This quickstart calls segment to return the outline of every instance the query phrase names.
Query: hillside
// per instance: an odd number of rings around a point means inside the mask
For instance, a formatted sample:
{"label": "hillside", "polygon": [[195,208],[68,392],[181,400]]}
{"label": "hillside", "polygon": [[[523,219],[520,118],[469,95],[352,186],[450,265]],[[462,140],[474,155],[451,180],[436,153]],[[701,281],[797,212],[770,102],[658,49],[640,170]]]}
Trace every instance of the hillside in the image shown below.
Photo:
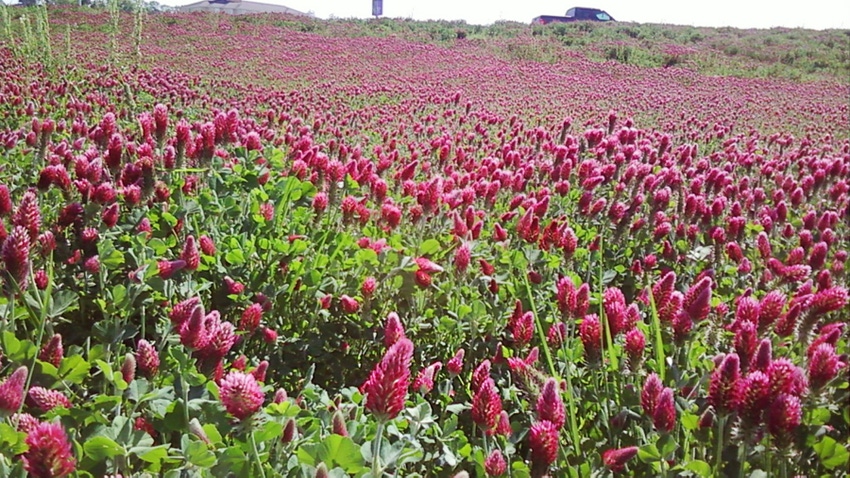
{"label": "hillside", "polygon": [[463,22],[430,21],[426,22],[397,19],[386,19],[361,21],[337,19],[328,21],[295,20],[275,24],[291,28],[331,35],[374,36],[396,35],[409,40],[451,45],[462,39],[492,48],[500,54],[513,58],[555,63],[568,52],[580,52],[594,61],[612,61],[644,67],[685,67],[708,75],[785,78],[800,80],[829,79],[850,82],[850,31],[832,30],[821,31],[790,28],[756,29],[714,28],[653,24],[587,22],[533,26],[512,22],[499,22],[490,26],[468,25]]}

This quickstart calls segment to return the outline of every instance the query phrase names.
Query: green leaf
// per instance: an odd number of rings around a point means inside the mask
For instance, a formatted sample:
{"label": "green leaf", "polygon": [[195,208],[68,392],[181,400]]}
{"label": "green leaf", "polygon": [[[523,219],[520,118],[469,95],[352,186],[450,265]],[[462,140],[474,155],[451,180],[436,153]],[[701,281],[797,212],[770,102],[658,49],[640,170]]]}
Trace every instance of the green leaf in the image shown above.
{"label": "green leaf", "polygon": [[0,422],[0,450],[9,451],[14,455],[22,453],[26,450],[27,446],[25,442],[26,434],[18,431],[14,428],[6,423]]}
{"label": "green leaf", "polygon": [[112,368],[110,364],[102,360],[98,359],[99,360],[95,360],[95,363],[99,369],[106,379],[107,381],[112,382],[114,379],[114,373]]}
{"label": "green leaf", "polygon": [[10,361],[19,363],[24,362],[29,362],[34,358],[38,351],[37,347],[32,342],[28,340],[19,341],[12,332],[7,331],[3,333],[2,348],[4,354]]}
{"label": "green leaf", "polygon": [[212,466],[216,463],[216,458],[214,453],[208,449],[206,444],[204,442],[197,440],[189,440],[184,449],[183,453],[187,461],[196,466],[202,468],[208,468]]}
{"label": "green leaf", "polygon": [[4,331],[2,334],[2,349],[5,355],[11,357],[15,355],[19,351],[21,347],[21,343],[15,336],[13,332],[9,331]]}
{"label": "green leaf", "polygon": [[331,434],[324,440],[320,454],[324,461],[333,463],[342,468],[348,473],[357,473],[364,468],[364,461],[359,447],[355,444],[351,438],[339,435]]}
{"label": "green leaf", "polygon": [[365,248],[366,249],[361,249],[355,253],[355,259],[359,265],[370,264],[379,265],[377,253],[373,249]]}
{"label": "green leaf", "polygon": [[244,254],[241,249],[233,249],[225,254],[225,259],[229,264],[234,265],[240,265],[244,263],[245,259]]}
{"label": "green leaf", "polygon": [[283,428],[283,424],[273,421],[269,421],[264,424],[260,429],[255,432],[255,440],[259,442],[264,442],[272,440],[282,434]]}
{"label": "green leaf", "polygon": [[698,428],[699,417],[695,414],[684,412],[681,417],[681,422],[683,426],[686,430],[692,431]]}
{"label": "green leaf", "polygon": [[707,462],[700,460],[693,460],[688,462],[684,469],[693,472],[702,477],[711,477],[711,466]]}
{"label": "green leaf", "polygon": [[651,463],[661,461],[662,457],[657,447],[653,444],[649,444],[639,448],[638,452],[638,456],[639,460],[645,463]]}
{"label": "green leaf", "polygon": [[687,257],[691,260],[696,262],[700,262],[704,260],[711,254],[712,250],[711,246],[699,246],[692,249],[688,252]]}
{"label": "green leaf", "polygon": [[86,455],[90,457],[96,461],[100,461],[108,458],[110,459],[116,456],[122,456],[126,454],[125,449],[120,445],[110,438],[102,435],[86,440],[83,447]]}
{"label": "green leaf", "polygon": [[147,380],[143,378],[137,378],[130,383],[128,387],[127,398],[132,401],[138,403],[144,395],[148,392],[149,384]]}
{"label": "green leaf", "polygon": [[168,457],[168,446],[166,445],[154,446],[156,447],[144,446],[133,447],[129,451],[129,453],[138,456],[140,459],[149,463],[159,463],[163,460]]}
{"label": "green leaf", "polygon": [[451,404],[446,407],[446,411],[450,413],[457,414],[461,413],[466,410],[470,408],[470,406],[466,404]]}
{"label": "green leaf", "polygon": [[811,419],[807,421],[812,425],[819,426],[826,424],[829,420],[831,416],[830,410],[826,408],[817,408],[819,409],[812,410],[810,418]]}
{"label": "green leaf", "polygon": [[71,355],[62,359],[58,372],[61,379],[72,384],[81,384],[88,376],[91,368],[90,364],[83,359],[80,355]]}
{"label": "green leaf", "polygon": [[125,286],[120,284],[112,288],[111,292],[112,298],[111,296],[112,301],[115,306],[120,307],[124,302],[127,297],[127,290]]}
{"label": "green leaf", "polygon": [[[296,454],[300,462],[306,464],[313,466],[317,465],[317,458],[321,452],[321,444],[304,444],[298,448]],[[364,443],[363,447],[370,447],[371,443]]]}
{"label": "green leaf", "polygon": [[657,443],[657,446],[662,457],[668,457],[673,454],[678,447],[678,445],[675,440],[671,435],[665,435],[659,439]]}
{"label": "green leaf", "polygon": [[422,242],[419,248],[419,255],[430,255],[435,253],[440,250],[440,244],[438,240],[434,239],[429,239]]}
{"label": "green leaf", "polygon": [[444,443],[442,447],[442,458],[449,466],[453,467],[457,465],[458,461],[457,457],[448,445]]}
{"label": "green leaf", "polygon": [[530,470],[524,462],[520,461],[514,461],[511,465],[511,476],[514,478],[526,478],[530,477]]}
{"label": "green leaf", "polygon": [[213,468],[211,476],[227,476],[232,473],[233,475],[238,477],[249,476],[250,465],[251,461],[249,459],[241,449],[235,446],[231,446],[222,453],[217,465]]}
{"label": "green leaf", "polygon": [[100,261],[102,265],[109,269],[116,269],[123,265],[125,261],[124,255],[121,251],[113,249],[108,254],[104,255],[100,255]]}
{"label": "green leaf", "polygon": [[838,443],[831,437],[825,436],[820,442],[816,443],[813,447],[817,453],[822,463],[826,468],[831,469],[842,467],[847,464],[850,457],[850,452],[842,445]]}
{"label": "green leaf", "polygon": [[70,310],[74,310],[77,308],[75,304],[78,298],[74,292],[68,291],[59,291],[54,294],[50,302],[50,306],[46,316],[52,318],[56,318]]}
{"label": "green leaf", "polygon": [[217,429],[214,424],[204,424],[202,427],[208,438],[213,444],[219,444],[224,442],[221,435]]}
{"label": "green leaf", "polygon": [[162,215],[162,219],[164,219],[169,226],[173,227],[177,225],[178,221],[178,219],[173,215],[168,212],[163,212]]}
{"label": "green leaf", "polygon": [[58,379],[58,370],[53,364],[39,360],[37,360],[34,366],[34,370],[36,375],[42,375],[50,377],[54,379]]}

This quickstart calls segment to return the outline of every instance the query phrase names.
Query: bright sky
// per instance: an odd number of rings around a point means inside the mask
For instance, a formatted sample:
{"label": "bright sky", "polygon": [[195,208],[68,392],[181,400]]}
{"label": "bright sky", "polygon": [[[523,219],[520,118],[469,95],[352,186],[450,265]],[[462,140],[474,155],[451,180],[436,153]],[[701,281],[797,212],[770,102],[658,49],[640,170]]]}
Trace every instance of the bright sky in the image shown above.
{"label": "bright sky", "polygon": [[[463,20],[471,24],[489,24],[499,20],[512,20],[526,23],[537,15],[563,15],[568,8],[575,6],[593,7],[606,10],[615,20],[645,23],[660,23],[714,27],[729,26],[741,28],[800,27],[812,29],[850,28],[850,3],[846,0],[704,0],[698,1],[678,0],[480,0],[383,0],[384,17],[397,18]],[[320,18],[337,17],[347,18],[352,17],[365,18],[371,15],[372,0],[252,0],[283,5],[305,12],[311,11]],[[158,0],[163,4],[175,6],[193,3],[198,0]]]}

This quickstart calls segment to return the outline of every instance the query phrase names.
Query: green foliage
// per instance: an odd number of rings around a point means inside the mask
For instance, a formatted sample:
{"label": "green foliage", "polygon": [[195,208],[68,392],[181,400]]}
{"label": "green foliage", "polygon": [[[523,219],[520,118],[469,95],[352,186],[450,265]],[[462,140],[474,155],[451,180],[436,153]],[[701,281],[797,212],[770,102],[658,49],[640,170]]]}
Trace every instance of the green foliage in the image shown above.
{"label": "green foliage", "polygon": [[[804,240],[784,231],[812,221],[810,242],[847,237],[847,223],[819,213],[844,206],[838,170],[848,147],[834,83],[810,85],[708,78],[668,67],[804,79],[803,64],[829,71],[831,38],[815,49],[807,32],[784,32],[747,46],[748,32],[624,24],[566,24],[539,28],[506,21],[490,26],[399,20],[321,20],[286,16],[143,15],[138,3],[132,17],[114,0],[100,16],[69,9],[3,11],[16,35],[13,54],[0,57],[10,71],[9,101],[0,106],[0,132],[4,139],[3,180],[16,206],[29,188],[38,191],[40,231],[53,234],[32,239],[26,288],[8,279],[4,263],[16,260],[9,247],[4,252],[0,294],[0,378],[25,365],[28,383],[58,391],[72,403],[45,410],[27,400],[22,409],[66,429],[80,476],[316,476],[452,476],[462,470],[483,477],[487,454],[496,449],[506,456],[511,476],[610,476],[602,452],[635,446],[624,473],[637,476],[781,475],[786,469],[846,477],[849,418],[845,376],[801,396],[803,414],[793,436],[773,437],[761,421],[748,435],[743,415],[713,415],[706,396],[716,356],[744,347],[729,330],[737,298],[778,290],[801,303],[831,283],[846,285],[843,263],[812,268],[807,257],[793,259],[811,283],[776,276],[755,242],[758,233],[767,233],[776,259],[789,262]],[[415,346],[410,373],[443,362],[433,382],[406,388],[398,417],[376,418],[359,389],[386,351],[384,323],[390,311],[398,313]],[[556,379],[566,415],[556,440],[559,451],[551,470],[531,461],[529,430],[540,418],[539,391],[547,378]],[[700,273],[714,277],[709,316],[678,330],[689,309],[679,306],[674,317],[648,291],[667,268],[679,274],[674,287],[683,297]],[[494,435],[473,422],[471,372],[486,359],[510,428]],[[190,329],[173,314],[178,302],[198,297],[203,329],[219,319],[239,336],[220,358],[187,339]],[[221,376],[237,370],[258,375],[262,405],[242,420],[228,410]],[[673,430],[657,430],[654,414],[643,409],[641,387],[650,372],[674,391]],[[0,476],[22,476],[26,434],[4,415],[0,428]],[[619,287],[648,348],[636,358],[606,307],[606,290]],[[808,367],[806,341],[780,334],[768,323],[758,334],[771,339],[773,355]],[[753,270],[744,271],[725,250],[727,196],[746,223],[735,237]],[[780,221],[775,203],[823,166],[799,206]],[[196,266],[171,271],[167,265],[185,260],[184,244],[205,234],[216,248],[200,255]],[[587,311],[576,313],[558,293],[561,280],[588,285]],[[65,26],[65,59],[46,69],[34,60],[38,52],[57,55],[45,38]],[[156,373],[142,371],[138,345],[144,337],[162,360]],[[515,310],[531,312],[533,333],[527,344],[511,326]],[[467,353],[459,374],[447,373],[447,360],[461,347]],[[586,342],[588,314],[599,315],[599,343]],[[168,106],[163,135],[149,124],[159,104]],[[65,342],[58,361],[43,349],[57,332]],[[0,217],[5,234],[25,217],[15,209]],[[526,237],[518,219],[528,213],[543,231]],[[245,310],[263,309],[260,326],[243,325]],[[74,182],[43,184],[60,165]],[[576,95],[551,94],[571,82],[584,82]],[[397,226],[382,215],[396,205],[404,216]],[[836,357],[847,357],[846,333],[835,340]],[[107,205],[92,189],[117,186]],[[106,205],[120,207],[116,224],[106,224]],[[470,72],[444,67],[461,61],[482,69]],[[193,152],[177,138],[185,120]],[[471,263],[460,269],[460,247],[469,246]],[[634,200],[635,208],[617,222],[617,208]],[[438,188],[439,204],[427,211],[430,187]],[[423,258],[440,266],[423,280]],[[844,321],[843,311],[832,311],[821,323]],[[773,63],[775,49],[802,40]],[[558,235],[570,227],[575,249]],[[738,48],[733,62],[719,52]],[[705,199],[690,211],[689,197]],[[564,336],[546,335],[562,324]],[[412,163],[409,181],[399,170]],[[210,340],[226,338],[224,325]],[[584,194],[597,201],[585,209]]]}
{"label": "green foliage", "polygon": [[[327,22],[301,18],[275,22],[280,27],[330,35],[367,36],[403,35],[407,38],[429,43],[452,44],[456,41],[486,41],[508,58],[551,63],[565,56],[560,50],[579,51],[596,60],[608,60],[645,67],[682,67],[694,69],[701,73],[748,77],[783,77],[800,80],[825,79],[845,80],[850,74],[850,59],[847,47],[847,37],[837,30],[818,31],[775,28],[768,30],[748,30],[651,24],[578,22],[528,26],[514,22],[498,22],[486,26],[444,21],[415,22],[411,20],[382,18],[377,20],[333,19]],[[686,54],[671,55],[668,51],[671,45],[683,48]],[[788,66],[783,68],[771,68],[778,61]],[[457,31],[465,32],[462,39]]]}

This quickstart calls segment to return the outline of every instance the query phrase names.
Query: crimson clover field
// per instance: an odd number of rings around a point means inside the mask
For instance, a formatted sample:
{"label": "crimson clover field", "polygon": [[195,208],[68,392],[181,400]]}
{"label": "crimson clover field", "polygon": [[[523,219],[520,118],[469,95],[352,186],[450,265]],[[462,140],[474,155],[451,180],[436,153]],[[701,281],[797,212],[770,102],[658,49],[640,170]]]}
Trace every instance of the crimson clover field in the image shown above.
{"label": "crimson clover field", "polygon": [[243,16],[120,12],[114,1],[111,8],[0,8],[0,476],[33,477],[527,476],[847,476],[850,436],[847,261],[850,242],[850,84],[847,80],[847,36],[841,32],[720,30],[622,24],[534,27],[502,22],[488,27],[404,20],[323,20],[276,15]]}

